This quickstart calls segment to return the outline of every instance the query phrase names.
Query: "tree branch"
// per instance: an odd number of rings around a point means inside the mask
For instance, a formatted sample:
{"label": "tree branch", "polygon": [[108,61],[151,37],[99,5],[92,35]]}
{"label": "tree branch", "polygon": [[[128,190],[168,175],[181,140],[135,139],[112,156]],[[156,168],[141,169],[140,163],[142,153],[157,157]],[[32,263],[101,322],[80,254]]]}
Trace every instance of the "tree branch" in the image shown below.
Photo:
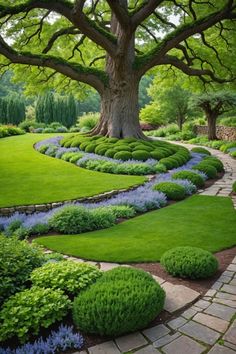
{"label": "tree branch", "polygon": [[135,10],[131,18],[132,28],[135,30],[137,27],[139,25],[154,12],[154,10],[165,0],[149,0],[147,1],[143,1],[143,4],[139,8]]}
{"label": "tree branch", "polygon": [[107,0],[107,2],[110,8],[115,16],[117,20],[123,28],[127,28],[129,27],[131,22],[130,19],[129,15],[126,8],[119,2],[121,1]]}
{"label": "tree branch", "polygon": [[49,40],[47,46],[43,49],[42,53],[48,53],[48,52],[52,47],[55,41],[60,37],[64,35],[72,34],[73,35],[79,34],[82,33],[73,26],[72,27],[64,28],[61,29],[55,32]]}
{"label": "tree branch", "polygon": [[104,89],[107,82],[106,74],[102,71],[94,68],[84,68],[83,66],[76,63],[68,62],[59,57],[50,56],[46,55],[38,55],[22,52],[17,52],[6,43],[0,35],[0,53],[7,58],[13,63],[18,64],[30,65],[40,67],[47,67],[53,69],[62,74],[74,80],[83,82],[93,87],[100,93],[102,93]]}

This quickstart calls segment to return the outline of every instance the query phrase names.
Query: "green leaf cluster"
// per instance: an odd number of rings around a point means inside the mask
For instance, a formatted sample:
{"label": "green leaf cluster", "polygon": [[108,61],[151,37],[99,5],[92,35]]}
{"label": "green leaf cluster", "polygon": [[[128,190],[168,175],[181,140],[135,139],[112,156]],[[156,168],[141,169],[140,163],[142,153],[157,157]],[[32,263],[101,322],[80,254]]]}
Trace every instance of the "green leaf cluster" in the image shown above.
{"label": "green leaf cluster", "polygon": [[175,200],[181,200],[185,198],[185,191],[184,187],[176,183],[172,182],[161,182],[153,186],[153,190],[155,190],[164,193],[167,197],[168,199]]}

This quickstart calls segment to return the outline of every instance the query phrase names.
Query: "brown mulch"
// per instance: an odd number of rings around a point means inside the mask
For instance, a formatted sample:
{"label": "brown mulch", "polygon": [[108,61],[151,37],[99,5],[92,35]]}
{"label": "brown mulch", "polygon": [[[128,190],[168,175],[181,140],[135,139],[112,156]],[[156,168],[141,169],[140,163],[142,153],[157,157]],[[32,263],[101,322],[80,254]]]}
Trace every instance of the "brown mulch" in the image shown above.
{"label": "brown mulch", "polygon": [[140,268],[164,279],[174,284],[187,286],[188,287],[199,292],[203,296],[207,291],[219,277],[226,269],[236,254],[236,245],[235,247],[228,249],[215,253],[215,255],[219,262],[219,269],[216,274],[212,277],[207,279],[195,280],[183,279],[171,276],[161,267],[160,263],[143,263],[133,264],[133,267]]}

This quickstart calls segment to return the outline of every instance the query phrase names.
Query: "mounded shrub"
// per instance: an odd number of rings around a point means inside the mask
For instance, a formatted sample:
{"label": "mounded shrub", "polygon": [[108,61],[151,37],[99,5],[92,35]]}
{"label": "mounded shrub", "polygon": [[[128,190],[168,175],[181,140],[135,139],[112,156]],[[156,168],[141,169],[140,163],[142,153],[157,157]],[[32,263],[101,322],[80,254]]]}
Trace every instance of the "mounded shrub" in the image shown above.
{"label": "mounded shrub", "polygon": [[157,282],[153,279],[151,275],[141,270],[123,267],[118,267],[105,273],[97,282],[86,289],[74,300],[73,307],[73,316],[74,322],[80,329],[86,333],[91,333],[100,335],[115,336],[135,331],[145,327],[160,313],[164,305],[165,295],[164,291]]}
{"label": "mounded shrub", "polygon": [[90,211],[90,224],[89,226],[91,230],[95,230],[107,228],[113,226],[115,223],[116,218],[113,212],[108,208],[95,208]]}
{"label": "mounded shrub", "polygon": [[203,161],[193,167],[192,168],[192,169],[197,170],[198,170],[205,173],[206,174],[208,178],[212,179],[216,178],[217,174],[217,171],[215,167],[211,165],[210,166],[207,162],[203,162]]}
{"label": "mounded shrub", "polygon": [[164,158],[158,161],[160,162],[160,163],[166,166],[167,170],[168,170],[179,167],[179,162],[173,158],[171,157],[166,157],[168,158]]}
{"label": "mounded shrub", "polygon": [[208,155],[212,155],[211,154],[207,149],[200,147],[195,147],[191,149],[192,152],[204,154]]}
{"label": "mounded shrub", "polygon": [[96,152],[95,151],[96,145],[92,143],[88,144],[85,148],[85,152],[92,153]]}
{"label": "mounded shrub", "polygon": [[153,147],[145,145],[140,143],[140,144],[134,147],[133,150],[135,151],[139,150],[144,151],[142,150],[149,152],[153,151]]}
{"label": "mounded shrub", "polygon": [[130,218],[134,216],[135,216],[136,213],[133,207],[126,205],[112,205],[108,207],[112,212],[115,216],[117,218]]}
{"label": "mounded shrub", "polygon": [[113,158],[116,153],[118,153],[113,149],[108,149],[105,154],[106,158],[107,157]]}
{"label": "mounded shrub", "polygon": [[132,153],[128,151],[119,151],[118,153],[117,151],[113,157],[114,159],[118,159],[121,160],[126,161],[130,159],[132,159]]}
{"label": "mounded shrub", "polygon": [[208,157],[207,157],[203,159],[203,162],[207,162],[207,164],[214,166],[217,170],[217,172],[221,172],[224,171],[224,166],[222,162],[218,159],[214,157],[210,157],[212,156]]}
{"label": "mounded shrub", "polygon": [[31,245],[24,241],[20,241],[13,237],[5,237],[0,235],[0,272],[1,276],[0,295],[0,304],[5,301],[8,297],[25,288],[30,277],[31,272],[36,268],[41,266],[44,261],[43,253],[37,246]]}
{"label": "mounded shrub", "polygon": [[62,319],[67,313],[71,305],[71,301],[69,299],[61,290],[41,289],[33,286],[33,288],[22,291],[10,297],[9,300],[4,303],[0,312],[0,340],[4,341],[15,336],[19,337],[20,342],[23,342],[31,336],[29,335],[38,335],[40,328],[47,328],[52,324]]}
{"label": "mounded shrub", "polygon": [[100,277],[102,273],[98,268],[92,265],[85,263],[76,263],[72,261],[63,261],[65,262],[51,263],[47,263],[41,267],[33,271],[31,275],[31,280],[34,286],[41,288],[59,289],[68,294],[69,295],[74,295],[79,294],[80,290],[84,289],[91,284],[96,281],[96,279]]}
{"label": "mounded shrub", "polygon": [[116,150],[117,152],[121,151],[119,152],[125,151],[129,151],[129,153],[132,149],[127,145],[121,144],[117,145],[114,145],[114,150]]}
{"label": "mounded shrub", "polygon": [[132,158],[136,160],[145,161],[151,157],[150,153],[146,151],[142,150],[135,150],[137,151],[133,151],[132,154]]}
{"label": "mounded shrub", "polygon": [[189,171],[178,171],[180,172],[175,172],[172,176],[173,179],[186,179],[192,182],[196,187],[200,188],[204,187],[204,179],[197,173]]}
{"label": "mounded shrub", "polygon": [[161,150],[154,150],[150,153],[151,155],[151,157],[157,160],[159,160],[165,157],[165,153],[164,155],[162,151],[161,153]]}
{"label": "mounded shrub", "polygon": [[158,173],[165,173],[167,170],[166,166],[160,163],[159,163],[155,165],[155,171]]}
{"label": "mounded shrub", "polygon": [[173,182],[161,182],[153,186],[153,190],[156,190],[162,192],[166,195],[168,199],[175,200],[181,200],[185,198],[185,189],[183,186]]}
{"label": "mounded shrub", "polygon": [[161,263],[169,274],[180,277],[184,278],[197,279],[206,278],[210,277],[215,274],[218,268],[218,262],[215,256],[209,252],[199,248],[186,246],[188,247],[177,247],[165,252],[161,259]]}

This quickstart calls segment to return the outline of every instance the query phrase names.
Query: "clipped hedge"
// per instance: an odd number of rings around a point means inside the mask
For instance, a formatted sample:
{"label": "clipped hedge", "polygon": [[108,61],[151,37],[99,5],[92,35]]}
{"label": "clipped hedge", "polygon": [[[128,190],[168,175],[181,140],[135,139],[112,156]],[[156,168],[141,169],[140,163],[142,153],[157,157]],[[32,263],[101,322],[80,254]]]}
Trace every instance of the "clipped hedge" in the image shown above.
{"label": "clipped hedge", "polygon": [[204,180],[202,176],[201,176],[197,173],[190,171],[186,170],[185,172],[184,170],[182,171],[176,172],[172,174],[172,178],[175,179],[186,179],[192,182],[196,187],[200,188],[204,187]]}
{"label": "clipped hedge", "polygon": [[215,274],[218,268],[218,262],[215,256],[209,252],[199,248],[186,246],[187,247],[177,247],[170,250],[165,253],[161,258],[161,263],[164,267],[166,271],[170,274],[174,276],[185,278],[194,279],[208,278]]}
{"label": "clipped hedge", "polygon": [[59,289],[63,291],[69,295],[75,295],[79,293],[79,291],[85,288],[94,282],[97,278],[101,276],[102,272],[96,267],[92,265],[84,263],[76,263],[72,261],[63,261],[65,262],[51,263],[47,263],[41,267],[33,271],[31,275],[31,280],[34,285],[41,288],[46,288]]}
{"label": "clipped hedge", "polygon": [[211,155],[211,154],[207,149],[200,147],[195,147],[190,150],[193,152],[202,154]]}
{"label": "clipped hedge", "polygon": [[217,169],[213,166],[209,164],[203,160],[198,164],[192,167],[193,170],[198,170],[206,174],[208,178],[213,179],[217,177]]}
{"label": "clipped hedge", "polygon": [[203,162],[205,162],[210,165],[216,168],[217,172],[223,172],[224,170],[224,166],[222,162],[218,159],[214,157],[205,157],[203,160]]}
{"label": "clipped hedge", "polygon": [[185,189],[183,186],[173,182],[161,182],[153,186],[153,190],[156,190],[162,192],[166,195],[168,199],[175,200],[181,200],[185,198]]}
{"label": "clipped hedge", "polygon": [[107,272],[94,284],[85,290],[74,300],[72,313],[75,325],[83,332],[101,335],[116,336],[135,331],[146,327],[161,311],[164,305],[165,295],[164,291],[157,282],[153,279],[151,275],[141,270],[123,267],[119,267]]}

